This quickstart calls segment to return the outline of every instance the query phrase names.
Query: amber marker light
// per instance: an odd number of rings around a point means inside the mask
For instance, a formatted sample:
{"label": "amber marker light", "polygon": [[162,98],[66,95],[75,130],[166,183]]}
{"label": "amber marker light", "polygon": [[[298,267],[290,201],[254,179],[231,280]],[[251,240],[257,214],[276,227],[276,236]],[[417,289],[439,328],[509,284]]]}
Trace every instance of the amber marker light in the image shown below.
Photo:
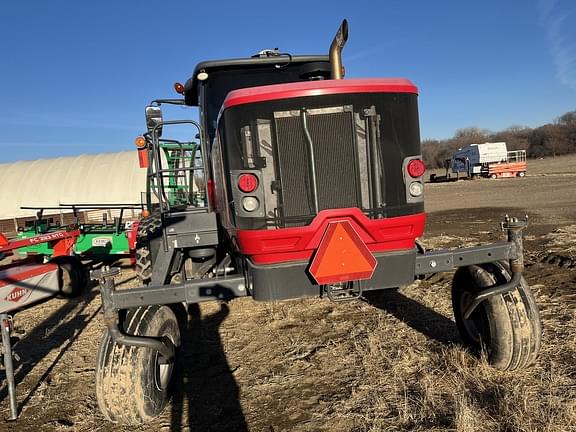
{"label": "amber marker light", "polygon": [[184,85],[178,82],[174,84],[174,88],[176,92],[180,94],[184,94]]}
{"label": "amber marker light", "polygon": [[142,136],[138,136],[135,140],[135,144],[137,148],[141,149],[145,147],[146,147],[146,139]]}

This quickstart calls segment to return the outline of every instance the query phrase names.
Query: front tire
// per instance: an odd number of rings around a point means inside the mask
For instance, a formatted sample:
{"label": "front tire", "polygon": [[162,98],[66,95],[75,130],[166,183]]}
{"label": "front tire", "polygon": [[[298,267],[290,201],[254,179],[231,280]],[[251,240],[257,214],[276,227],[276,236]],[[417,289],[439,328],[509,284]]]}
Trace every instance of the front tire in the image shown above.
{"label": "front tire", "polygon": [[[170,386],[175,358],[166,364],[162,364],[159,353],[149,348],[133,347],[117,344],[106,331],[103,336],[97,356],[96,375],[96,393],[98,405],[105,418],[115,423],[135,425],[152,420],[162,412],[169,398]],[[174,313],[167,305],[152,305],[127,311],[125,319],[125,332],[131,335],[157,337],[168,341],[177,348],[180,344],[180,333],[177,319]]]}
{"label": "front tire", "polygon": [[454,277],[452,287],[452,301],[456,323],[465,344],[476,353],[485,352],[489,363],[497,369],[506,370],[513,370],[526,367],[534,363],[539,351],[541,340],[541,324],[538,309],[532,292],[523,277],[519,286],[512,291],[486,299],[480,304],[468,319],[463,319],[464,311],[476,293],[497,283],[502,284],[510,280],[510,272],[505,264],[497,262],[486,264],[469,266],[458,269]]}

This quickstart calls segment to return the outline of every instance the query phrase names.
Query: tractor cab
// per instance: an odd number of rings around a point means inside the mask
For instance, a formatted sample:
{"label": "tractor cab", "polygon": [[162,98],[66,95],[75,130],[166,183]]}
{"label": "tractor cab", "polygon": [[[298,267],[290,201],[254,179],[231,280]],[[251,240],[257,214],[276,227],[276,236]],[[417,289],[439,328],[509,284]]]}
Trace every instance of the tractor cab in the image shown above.
{"label": "tractor cab", "polygon": [[331,74],[329,56],[325,55],[311,56],[294,56],[273,51],[266,50],[250,58],[245,58],[200,62],[196,67],[192,76],[184,86],[184,96],[185,104],[191,106],[199,106],[202,114],[202,123],[209,145],[213,142],[216,133],[217,121],[223,103],[228,94],[234,90],[250,88],[266,85],[288,83],[302,81],[329,79]]}

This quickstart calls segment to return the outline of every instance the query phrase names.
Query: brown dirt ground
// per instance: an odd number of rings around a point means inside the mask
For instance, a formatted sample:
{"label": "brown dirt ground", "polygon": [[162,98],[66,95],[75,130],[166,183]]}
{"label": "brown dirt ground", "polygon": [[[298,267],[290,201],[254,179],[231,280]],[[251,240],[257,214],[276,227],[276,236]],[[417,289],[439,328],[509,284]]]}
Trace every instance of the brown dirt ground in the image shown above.
{"label": "brown dirt ground", "polygon": [[[100,318],[100,301],[95,290],[74,301],[55,299],[16,315],[17,324],[26,331],[16,350],[22,359],[16,372],[18,399],[22,412],[18,422],[0,423],[0,430],[11,431],[275,431],[576,431],[576,156],[529,162],[529,176],[523,179],[482,180],[426,185],[428,219],[426,235],[423,240],[427,247],[470,245],[501,239],[498,223],[504,214],[529,215],[531,223],[526,233],[527,278],[537,298],[543,322],[543,344],[538,364],[521,372],[498,372],[463,349],[453,320],[450,299],[450,274],[437,275],[365,302],[334,303],[316,298],[275,303],[257,303],[247,299],[234,300],[227,305],[203,304],[190,317],[176,379],[175,397],[161,418],[141,427],[119,427],[105,421],[98,410],[94,392],[95,356],[103,328]],[[5,387],[0,374],[0,417],[7,417],[8,409]],[[124,286],[135,285],[132,272],[126,268],[123,273]]]}

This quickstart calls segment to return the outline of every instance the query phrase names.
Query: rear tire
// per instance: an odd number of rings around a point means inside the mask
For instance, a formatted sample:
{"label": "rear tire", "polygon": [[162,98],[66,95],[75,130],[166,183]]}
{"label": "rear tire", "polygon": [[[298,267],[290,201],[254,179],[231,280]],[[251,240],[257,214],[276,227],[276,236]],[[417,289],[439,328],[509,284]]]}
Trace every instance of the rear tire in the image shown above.
{"label": "rear tire", "polygon": [[152,274],[152,263],[150,257],[150,251],[147,246],[143,246],[136,249],[135,255],[136,261],[135,269],[137,276],[141,283],[146,285],[150,282]]}
{"label": "rear tire", "polygon": [[138,228],[137,237],[137,248],[135,254],[136,260],[136,264],[135,268],[137,276],[141,283],[145,285],[149,285],[152,275],[152,252],[150,246],[150,242],[154,239],[158,238],[161,234],[162,228],[162,222],[159,212],[154,212],[149,216],[141,220]]}
{"label": "rear tire", "polygon": [[467,320],[462,317],[466,306],[470,304],[473,295],[496,283],[501,284],[510,280],[511,276],[506,264],[498,262],[486,264],[469,266],[458,269],[454,277],[452,287],[452,301],[456,323],[464,343],[477,354],[485,352],[489,363],[497,369],[506,370],[513,370],[526,367],[534,363],[538,355],[541,341],[541,324],[538,309],[532,292],[523,277],[519,286],[512,291],[486,299],[477,308]]}
{"label": "rear tire", "polygon": [[526,173],[524,172],[518,172],[518,177],[525,177]]}
{"label": "rear tire", "polygon": [[[152,420],[162,412],[169,398],[170,384],[174,367],[175,358],[168,364],[159,364],[159,354],[153,349],[116,344],[106,331],[103,336],[97,356],[96,373],[96,393],[98,405],[105,418],[112,422],[129,425],[135,425]],[[168,339],[177,348],[180,344],[180,333],[177,319],[174,313],[167,305],[153,305],[128,311],[124,320],[126,333],[138,336],[148,336]]]}

